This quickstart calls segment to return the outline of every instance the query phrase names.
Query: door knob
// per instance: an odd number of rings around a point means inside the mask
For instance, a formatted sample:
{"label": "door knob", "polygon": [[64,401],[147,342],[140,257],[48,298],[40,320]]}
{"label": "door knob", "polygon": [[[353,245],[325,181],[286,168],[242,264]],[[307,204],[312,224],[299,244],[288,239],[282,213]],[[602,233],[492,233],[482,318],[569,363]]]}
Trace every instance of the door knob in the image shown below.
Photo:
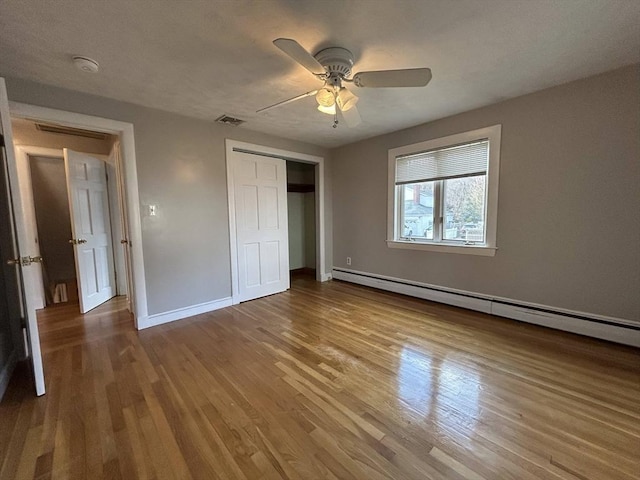
{"label": "door knob", "polygon": [[80,239],[79,238],[78,243],[81,244],[87,243],[87,240],[85,239]]}
{"label": "door knob", "polygon": [[87,243],[87,240],[85,239],[73,239],[69,240],[69,243],[74,244],[74,245]]}
{"label": "door knob", "polygon": [[10,259],[6,261],[6,264],[9,265],[13,266],[14,265],[18,265],[22,262],[21,261],[20,259]]}

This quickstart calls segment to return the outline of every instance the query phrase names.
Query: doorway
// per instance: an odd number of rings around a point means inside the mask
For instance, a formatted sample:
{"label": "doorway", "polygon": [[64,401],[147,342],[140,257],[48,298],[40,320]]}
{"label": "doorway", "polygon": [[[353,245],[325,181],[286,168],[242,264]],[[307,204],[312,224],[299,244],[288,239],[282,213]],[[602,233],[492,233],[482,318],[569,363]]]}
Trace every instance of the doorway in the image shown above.
{"label": "doorway", "polygon": [[[148,316],[142,242],[142,237],[133,124],[130,123],[43,107],[8,101],[4,79],[0,78],[0,122],[5,142],[9,148],[3,149],[7,157],[7,168],[16,234],[16,255],[10,261],[22,279],[24,274],[34,269],[33,264],[39,259],[30,246],[33,241],[27,231],[25,217],[22,206],[21,189],[13,145],[10,117],[44,122],[62,126],[118,135],[121,141],[121,156],[117,162],[117,183],[126,207],[123,213],[124,223],[127,227],[126,234],[127,257],[130,265],[128,282],[131,305],[135,327],[139,329],[148,326]],[[22,281],[25,293],[15,301],[22,300],[24,308],[22,318],[26,322],[23,327],[33,371],[36,394],[42,396],[45,392],[45,385],[36,311],[38,294],[34,291],[30,282]]]}
{"label": "doorway", "polygon": [[[120,143],[120,158],[116,159],[116,186],[124,203],[123,222],[126,229],[122,237],[126,242],[128,263],[127,274],[130,304],[129,309],[133,314],[135,327],[139,329],[148,327],[148,315],[144,264],[142,246],[142,228],[141,224],[133,124],[125,122],[15,102],[8,102],[12,119],[21,119],[52,124],[64,127],[81,129],[118,136]],[[34,294],[29,294],[30,305],[34,304]],[[19,222],[24,223],[21,208]],[[20,225],[22,231],[25,225]]]}
{"label": "doorway", "polygon": [[[325,241],[324,196],[324,161],[322,157],[288,151],[226,139],[227,180],[229,215],[230,247],[232,287],[232,303],[237,304],[248,299],[244,292],[242,282],[246,280],[246,274],[248,270],[255,272],[255,279],[258,280],[260,269],[255,267],[261,263],[252,260],[248,264],[245,252],[252,248],[256,253],[255,259],[263,253],[258,247],[248,246],[243,243],[245,235],[243,223],[246,219],[244,210],[239,212],[237,206],[243,208],[242,194],[251,190],[238,183],[235,173],[241,163],[256,163],[256,171],[259,162],[269,163],[268,159],[281,162],[285,170],[287,161],[310,164],[314,170],[315,183],[313,192],[315,216],[315,277],[317,281],[326,281],[332,277],[325,264]],[[288,248],[283,253],[279,253],[279,260],[286,256],[285,272],[281,266],[278,274],[280,279],[286,278],[286,286],[279,285],[277,289],[252,297],[255,298],[289,289],[289,256],[288,219],[283,222],[284,236]],[[287,178],[280,178],[275,188],[285,190],[283,201],[286,203]],[[276,217],[276,202],[273,203],[267,214]],[[248,162],[253,157],[262,159],[255,162]],[[288,212],[285,207],[285,217]]]}
{"label": "doorway", "polygon": [[[40,268],[32,270],[37,276],[38,283],[36,291],[41,294],[39,307],[44,308],[61,303],[78,303],[77,281],[73,251],[68,242],[71,237],[71,221],[67,201],[68,196],[64,170],[64,160],[61,155],[51,156],[27,154],[28,168],[23,170],[30,177],[20,180],[29,181],[32,187],[30,191],[22,190],[23,195],[29,194],[33,199],[35,221],[34,242],[38,249],[37,253],[43,260],[40,264]],[[13,132],[17,130],[13,124]]]}
{"label": "doorway", "polygon": [[316,226],[315,193],[316,180],[315,175],[315,165],[287,160],[287,198],[288,220],[289,254],[289,267],[290,275],[302,276],[302,275],[315,278],[316,274]]}
{"label": "doorway", "polygon": [[128,295],[126,263],[124,246],[119,243],[123,240],[123,203],[117,184],[116,166],[120,145],[118,137],[114,135],[17,118],[12,118],[12,125],[25,223],[29,232],[30,248],[41,259],[40,266],[29,270],[26,280],[34,283],[34,291],[39,294],[36,306],[42,308],[67,303],[76,303],[81,313],[85,313],[116,295]]}

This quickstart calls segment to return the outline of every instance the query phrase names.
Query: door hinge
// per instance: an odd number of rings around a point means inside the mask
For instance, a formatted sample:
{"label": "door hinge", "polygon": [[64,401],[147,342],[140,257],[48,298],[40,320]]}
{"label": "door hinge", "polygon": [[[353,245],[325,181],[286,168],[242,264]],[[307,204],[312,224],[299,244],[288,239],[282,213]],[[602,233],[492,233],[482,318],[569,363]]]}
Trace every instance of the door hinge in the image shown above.
{"label": "door hinge", "polygon": [[30,257],[32,256],[24,256],[17,259],[12,259],[5,262],[9,265],[16,265],[18,264],[24,267],[29,266],[33,263],[42,263],[44,259],[40,256]]}
{"label": "door hinge", "polygon": [[0,148],[5,147],[5,142],[4,135],[0,133]]}
{"label": "door hinge", "polygon": [[27,329],[27,323],[25,318],[24,317],[20,317],[19,322],[20,320],[20,327],[23,329]]}

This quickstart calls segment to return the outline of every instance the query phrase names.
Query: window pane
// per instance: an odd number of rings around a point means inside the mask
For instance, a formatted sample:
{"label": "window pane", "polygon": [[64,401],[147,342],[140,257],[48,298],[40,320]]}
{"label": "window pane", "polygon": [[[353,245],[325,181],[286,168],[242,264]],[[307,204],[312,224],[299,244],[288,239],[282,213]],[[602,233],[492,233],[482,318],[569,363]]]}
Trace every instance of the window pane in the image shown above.
{"label": "window pane", "polygon": [[405,184],[396,188],[402,189],[402,200],[400,216],[401,220],[401,229],[400,236],[403,238],[412,238],[416,240],[433,240],[434,182],[425,182],[423,183]]}
{"label": "window pane", "polygon": [[443,181],[444,195],[444,224],[443,239],[448,240],[456,240],[470,242],[484,243],[485,217],[485,191],[486,175],[452,179]]}

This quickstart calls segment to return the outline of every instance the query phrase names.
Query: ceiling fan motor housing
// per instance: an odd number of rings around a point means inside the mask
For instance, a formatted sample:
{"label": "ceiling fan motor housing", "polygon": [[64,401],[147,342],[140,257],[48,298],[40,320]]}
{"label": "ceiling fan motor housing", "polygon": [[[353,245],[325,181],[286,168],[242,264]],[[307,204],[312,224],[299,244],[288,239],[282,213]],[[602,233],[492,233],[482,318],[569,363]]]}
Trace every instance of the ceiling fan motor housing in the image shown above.
{"label": "ceiling fan motor housing", "polygon": [[353,54],[347,49],[339,47],[330,47],[320,51],[313,57],[326,69],[328,76],[327,81],[332,84],[337,85],[341,79],[350,76],[354,61]]}

